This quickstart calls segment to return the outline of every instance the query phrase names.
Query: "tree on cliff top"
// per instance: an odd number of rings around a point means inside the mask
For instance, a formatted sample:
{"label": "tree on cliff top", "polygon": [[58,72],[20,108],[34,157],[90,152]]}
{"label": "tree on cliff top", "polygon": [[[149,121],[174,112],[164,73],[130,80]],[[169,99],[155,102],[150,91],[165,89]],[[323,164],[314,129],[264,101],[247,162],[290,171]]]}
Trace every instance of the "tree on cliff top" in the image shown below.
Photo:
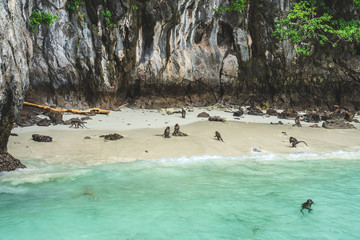
{"label": "tree on cliff top", "polygon": [[[303,55],[312,55],[315,45],[322,45],[329,44],[334,47],[338,46],[338,42],[342,41],[350,43],[355,42],[360,43],[360,23],[358,13],[360,9],[360,0],[298,0],[294,5],[285,18],[276,21],[275,29],[273,32],[274,36],[281,40],[287,39],[296,44],[296,48],[297,52]],[[219,8],[218,11],[242,11],[251,0],[232,0],[229,6]]]}

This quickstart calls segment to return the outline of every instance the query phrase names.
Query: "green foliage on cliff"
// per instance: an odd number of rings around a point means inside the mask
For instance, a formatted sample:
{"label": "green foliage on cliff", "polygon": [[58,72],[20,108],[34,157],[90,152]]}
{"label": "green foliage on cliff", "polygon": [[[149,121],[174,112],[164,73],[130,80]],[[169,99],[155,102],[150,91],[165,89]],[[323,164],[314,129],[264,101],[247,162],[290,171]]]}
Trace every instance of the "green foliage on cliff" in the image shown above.
{"label": "green foliage on cliff", "polygon": [[[349,1],[345,1],[342,3],[336,0],[297,0],[293,7],[289,12],[286,17],[277,21],[273,34],[280,40],[288,39],[296,45],[296,50],[299,54],[308,56],[312,54],[316,45],[322,45],[329,44],[334,47],[336,47],[340,41],[347,42],[353,42],[360,43],[360,20],[357,11],[360,11],[360,0],[353,0],[353,7],[345,11],[346,13],[342,15],[338,14],[339,10],[345,10],[343,9],[335,9],[335,5],[345,7]],[[232,0],[229,5],[215,9],[219,12],[243,11],[247,3],[251,3],[251,1],[243,0]],[[258,4],[258,7],[263,6],[262,4]]]}
{"label": "green foliage on cliff", "polygon": [[66,5],[67,8],[75,12],[78,12],[80,7],[80,6],[85,4],[85,2],[81,0],[67,0]]}
{"label": "green foliage on cliff", "polygon": [[246,6],[247,0],[232,0],[229,6],[224,6],[220,7],[215,11],[221,12],[225,12],[240,11],[244,10],[245,6]]}
{"label": "green foliage on cliff", "polygon": [[[350,12],[346,20],[343,18],[334,19],[336,13],[332,4],[327,1],[317,0],[300,0],[293,5],[295,6],[291,9],[286,17],[277,21],[275,29],[273,33],[278,39],[283,40],[287,39],[296,44],[296,51],[302,55],[312,55],[314,48],[314,46],[318,44],[322,45],[326,44],[330,44],[334,47],[338,46],[339,41],[352,42],[360,42],[360,21],[358,20],[356,12],[352,13]],[[354,6],[360,6],[360,0],[354,0]]]}
{"label": "green foliage on cliff", "polygon": [[56,20],[57,20],[60,18],[56,15],[52,15],[51,13],[43,12],[45,11],[38,12],[40,11],[33,10],[30,19],[30,24],[32,28],[32,31],[35,32],[38,30],[38,26],[41,24],[48,25],[53,25],[55,21]]}
{"label": "green foliage on cliff", "polygon": [[106,24],[107,25],[110,27],[116,27],[117,25],[112,23],[112,14],[108,9],[107,11],[103,11],[99,14],[102,16],[103,16]]}

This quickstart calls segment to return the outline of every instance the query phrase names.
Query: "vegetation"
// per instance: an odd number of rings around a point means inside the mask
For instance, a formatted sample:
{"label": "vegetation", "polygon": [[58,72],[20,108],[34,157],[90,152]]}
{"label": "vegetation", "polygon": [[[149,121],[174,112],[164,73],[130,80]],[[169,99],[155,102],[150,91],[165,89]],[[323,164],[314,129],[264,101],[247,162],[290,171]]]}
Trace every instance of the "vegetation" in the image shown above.
{"label": "vegetation", "polygon": [[103,11],[99,14],[102,16],[103,16],[106,24],[107,25],[110,27],[116,27],[117,25],[112,23],[112,14],[108,9],[107,11]]}
{"label": "vegetation", "polygon": [[[335,10],[325,3],[325,1],[315,0],[301,0],[294,4],[293,10],[291,9],[286,18],[277,21],[277,24],[273,33],[278,39],[288,39],[297,45],[297,52],[303,55],[311,55],[313,52],[315,44],[323,45],[327,43],[331,44],[334,47],[338,46],[338,41],[353,42],[360,42],[360,21],[357,19],[346,20],[343,18],[334,19]],[[359,6],[360,0],[355,0],[354,2],[355,6]]]}
{"label": "vegetation", "polygon": [[33,10],[30,19],[30,24],[32,28],[32,31],[35,32],[38,30],[38,26],[41,24],[48,25],[53,25],[55,21],[56,20],[57,20],[60,18],[56,15],[52,15],[51,13],[43,12],[45,11],[38,12],[40,11]]}
{"label": "vegetation", "polygon": [[66,3],[66,7],[74,12],[78,12],[80,7],[80,6],[85,4],[85,2],[81,0],[68,0]]}
{"label": "vegetation", "polygon": [[[273,32],[274,36],[281,40],[287,39],[296,44],[296,49],[299,54],[308,56],[312,54],[316,45],[322,45],[329,44],[334,47],[336,47],[340,41],[349,42],[349,43],[353,42],[360,43],[360,22],[356,12],[348,12],[347,16],[340,17],[334,7],[336,1],[318,0],[298,0],[285,18],[281,19],[276,22],[275,30]],[[232,0],[229,6],[221,7],[216,10],[220,12],[243,11],[248,1],[244,0]],[[353,0],[354,6],[352,10],[360,10],[360,0]]]}
{"label": "vegetation", "polygon": [[246,6],[247,0],[233,0],[230,2],[230,6],[224,6],[217,9],[215,9],[219,12],[226,12],[239,11],[237,12],[244,10],[245,6]]}

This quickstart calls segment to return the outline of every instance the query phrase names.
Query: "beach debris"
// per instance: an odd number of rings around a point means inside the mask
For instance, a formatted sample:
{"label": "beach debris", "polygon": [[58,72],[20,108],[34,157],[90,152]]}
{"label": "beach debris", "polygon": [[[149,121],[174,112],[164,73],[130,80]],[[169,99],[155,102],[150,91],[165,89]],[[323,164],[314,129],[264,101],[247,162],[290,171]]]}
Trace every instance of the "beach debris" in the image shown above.
{"label": "beach debris", "polygon": [[306,202],[302,203],[301,208],[300,212],[301,210],[302,214],[304,209],[308,210],[308,212],[312,211],[314,209],[311,209],[312,204],[314,204],[314,202],[310,199],[309,198]]}
{"label": "beach debris", "polygon": [[243,109],[242,111],[241,109],[233,113],[233,116],[238,117],[240,117],[244,114]]}
{"label": "beach debris", "polygon": [[209,106],[205,109],[208,111],[216,110],[219,108],[216,106]]}
{"label": "beach debris", "polygon": [[258,147],[253,147],[252,150],[252,152],[261,152],[261,149]]}
{"label": "beach debris", "polygon": [[76,128],[80,128],[78,127],[85,128],[83,127],[88,128],[83,124],[87,123],[78,118],[71,118],[70,121],[70,125],[69,129],[70,128],[74,126]]}
{"label": "beach debris", "polygon": [[305,115],[304,113],[303,120],[306,122],[315,123],[319,123],[321,119],[320,115],[317,113],[306,113]]}
{"label": "beach debris", "polygon": [[87,117],[82,117],[81,120],[83,121],[87,120],[91,120],[92,118],[89,116],[85,116]]}
{"label": "beach debris", "polygon": [[35,107],[42,109],[51,111],[64,112],[70,112],[76,114],[109,114],[110,112],[111,111],[101,109],[99,108],[93,108],[89,110],[84,110],[86,111],[75,109],[58,109],[41,105],[31,103],[27,102],[23,102],[23,105]]}
{"label": "beach debris", "polygon": [[309,127],[314,128],[319,128],[319,125],[317,124],[312,124],[314,125],[310,125]]}
{"label": "beach debris", "polygon": [[179,124],[175,124],[174,128],[174,132],[171,134],[174,136],[187,136],[189,135],[180,131],[180,127]]}
{"label": "beach debris", "polygon": [[282,132],[283,136],[287,136],[287,133],[286,132]]}
{"label": "beach debris", "polygon": [[285,109],[284,111],[278,114],[278,118],[283,119],[292,119],[298,116],[298,114],[295,110],[291,109]]}
{"label": "beach debris", "polygon": [[51,125],[52,121],[49,119],[45,118],[41,120],[36,124],[39,126],[47,126]]}
{"label": "beach debris", "polygon": [[276,123],[270,122],[270,124],[275,125],[282,125],[284,124],[280,121],[279,121]]}
{"label": "beach debris", "polygon": [[289,140],[289,141],[292,145],[292,147],[296,147],[296,145],[302,142],[307,146],[308,146],[306,142],[304,141],[299,141],[295,138],[294,137],[290,137]]}
{"label": "beach debris", "polygon": [[50,119],[52,123],[56,125],[58,124],[62,124],[63,122],[63,114],[61,112],[51,111],[48,113],[47,114],[47,115]]}
{"label": "beach debris", "polygon": [[85,136],[84,139],[91,139],[91,137],[89,136]]}
{"label": "beach debris", "polygon": [[278,114],[278,113],[275,109],[271,109],[271,108],[267,110],[266,113],[267,115],[272,116],[277,116]]}
{"label": "beach debris", "polygon": [[197,117],[200,118],[208,118],[211,116],[209,114],[205,112],[202,112],[198,114]]}
{"label": "beach debris", "polygon": [[219,117],[221,116],[211,116],[207,119],[210,121],[215,121],[226,122],[226,119],[224,118]]}
{"label": "beach debris", "polygon": [[110,140],[112,141],[122,139],[123,137],[122,135],[115,133],[114,134],[110,134],[98,136],[105,139],[106,140]]}
{"label": "beach debris", "polygon": [[254,106],[250,106],[252,107],[248,107],[247,110],[247,114],[251,115],[260,116],[264,115],[263,111],[260,109]]}
{"label": "beach debris", "polygon": [[182,118],[186,119],[185,118],[186,114],[186,111],[183,107],[181,112]]}
{"label": "beach debris", "polygon": [[330,120],[330,119],[323,122],[322,127],[328,129],[355,129],[357,128],[353,125],[344,121],[345,120],[340,119],[336,119]]}
{"label": "beach debris", "polygon": [[218,138],[216,139],[220,141],[220,139],[223,143],[224,142],[222,138],[220,133],[217,131],[216,130],[215,135],[214,137]]}
{"label": "beach debris", "polygon": [[44,135],[34,134],[33,133],[32,138],[33,140],[39,142],[52,142],[52,137]]}
{"label": "beach debris", "polygon": [[10,133],[10,136],[18,136],[18,134],[14,133]]}

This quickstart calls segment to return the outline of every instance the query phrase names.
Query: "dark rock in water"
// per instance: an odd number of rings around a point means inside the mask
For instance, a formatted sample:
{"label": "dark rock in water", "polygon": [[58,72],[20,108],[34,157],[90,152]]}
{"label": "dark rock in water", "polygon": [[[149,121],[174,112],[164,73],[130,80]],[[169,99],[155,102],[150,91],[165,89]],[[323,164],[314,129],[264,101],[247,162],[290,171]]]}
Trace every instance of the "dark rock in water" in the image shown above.
{"label": "dark rock in water", "polygon": [[39,126],[47,126],[51,125],[52,121],[46,118],[43,119],[36,124]]}
{"label": "dark rock in water", "polygon": [[26,168],[26,166],[21,163],[20,160],[17,159],[13,157],[13,156],[6,152],[0,152],[0,172],[3,171],[12,171],[18,168]]}
{"label": "dark rock in water", "polygon": [[233,116],[238,117],[242,116],[244,112],[242,111],[244,110],[239,110],[235,112],[234,111]]}
{"label": "dark rock in water", "polygon": [[124,137],[116,133],[113,134],[103,135],[99,136],[102,137],[104,137],[105,140],[118,140]]}
{"label": "dark rock in water", "polygon": [[225,119],[218,116],[212,116],[207,119],[210,121],[216,121],[225,122],[226,120]]}
{"label": "dark rock in water", "polygon": [[89,136],[85,136],[84,139],[91,139],[91,137]]}
{"label": "dark rock in water", "polygon": [[202,112],[197,115],[198,118],[202,117],[203,118],[207,118],[211,116],[209,114],[205,112]]}
{"label": "dark rock in water", "polygon": [[272,109],[268,109],[266,112],[267,115],[273,116],[277,116],[278,114],[278,112],[276,110]]}
{"label": "dark rock in water", "polygon": [[263,111],[262,110],[257,108],[258,107],[251,107],[247,108],[247,114],[251,115],[260,116],[264,115]]}
{"label": "dark rock in water", "polygon": [[322,127],[326,128],[327,129],[355,129],[357,128],[353,125],[349,123],[347,123],[343,120],[339,119],[334,119],[336,120],[328,120],[324,122],[323,121]]}
{"label": "dark rock in water", "polygon": [[59,124],[63,123],[63,114],[60,112],[54,111],[50,111],[47,115],[50,119],[53,124]]}
{"label": "dark rock in water", "polygon": [[306,114],[303,116],[303,120],[306,122],[315,123],[319,123],[321,120],[321,118],[319,114],[317,113],[308,113],[310,114]]}
{"label": "dark rock in water", "polygon": [[287,109],[282,112],[278,114],[278,118],[283,119],[289,119],[296,118],[298,115],[297,111],[296,111],[292,109]]}
{"label": "dark rock in water", "polygon": [[19,135],[15,133],[11,133],[10,136],[17,136]]}
{"label": "dark rock in water", "polygon": [[33,140],[39,142],[52,142],[52,137],[44,135],[34,134],[33,133],[32,138]]}

